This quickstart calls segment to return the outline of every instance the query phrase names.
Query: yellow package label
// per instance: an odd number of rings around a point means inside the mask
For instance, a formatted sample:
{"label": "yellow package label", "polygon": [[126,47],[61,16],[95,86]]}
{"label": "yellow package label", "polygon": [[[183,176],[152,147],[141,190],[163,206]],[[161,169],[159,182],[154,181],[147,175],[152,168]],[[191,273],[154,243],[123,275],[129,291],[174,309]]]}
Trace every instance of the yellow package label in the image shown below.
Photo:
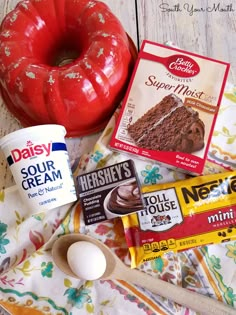
{"label": "yellow package label", "polygon": [[154,259],[168,251],[179,252],[194,247],[210,244],[218,243],[236,239],[236,171],[224,173],[197,177],[172,183],[147,186],[142,188],[142,192],[145,203],[145,209],[133,214],[122,217],[127,242],[131,256],[131,267],[134,268],[146,261]]}

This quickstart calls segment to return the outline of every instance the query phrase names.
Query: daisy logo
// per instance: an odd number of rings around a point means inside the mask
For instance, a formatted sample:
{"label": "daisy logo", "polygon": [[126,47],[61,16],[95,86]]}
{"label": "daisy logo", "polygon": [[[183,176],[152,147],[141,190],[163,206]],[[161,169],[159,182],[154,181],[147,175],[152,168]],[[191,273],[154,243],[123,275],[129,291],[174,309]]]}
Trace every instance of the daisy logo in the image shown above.
{"label": "daisy logo", "polygon": [[21,148],[16,148],[12,150],[11,151],[11,157],[14,163],[21,161],[22,159],[26,159],[45,154],[46,157],[50,155],[52,143],[32,145],[34,144],[29,140],[28,142],[27,140],[25,147],[20,149]]}

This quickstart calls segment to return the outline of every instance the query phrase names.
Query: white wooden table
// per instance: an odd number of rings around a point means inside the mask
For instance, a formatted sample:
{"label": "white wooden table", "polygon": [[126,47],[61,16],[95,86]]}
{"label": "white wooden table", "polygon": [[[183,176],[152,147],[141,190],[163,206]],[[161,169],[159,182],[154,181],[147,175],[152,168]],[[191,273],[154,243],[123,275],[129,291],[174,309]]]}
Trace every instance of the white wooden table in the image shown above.
{"label": "white wooden table", "polygon": [[[164,0],[103,0],[109,5],[111,9],[120,19],[124,27],[139,48],[143,39],[151,40],[159,43],[163,43],[170,40],[180,47],[186,50],[231,63],[231,70],[229,76],[230,81],[236,84],[236,1],[192,0],[186,1]],[[20,128],[20,125],[8,111],[0,97],[0,137]],[[0,189],[11,186],[15,184],[2,152],[0,152]],[[76,139],[72,140],[68,140],[68,148],[71,159],[76,158],[85,148],[85,143],[84,139]],[[20,0],[0,0],[0,21],[16,4]],[[96,140],[98,135],[93,135],[89,142],[91,147]]]}

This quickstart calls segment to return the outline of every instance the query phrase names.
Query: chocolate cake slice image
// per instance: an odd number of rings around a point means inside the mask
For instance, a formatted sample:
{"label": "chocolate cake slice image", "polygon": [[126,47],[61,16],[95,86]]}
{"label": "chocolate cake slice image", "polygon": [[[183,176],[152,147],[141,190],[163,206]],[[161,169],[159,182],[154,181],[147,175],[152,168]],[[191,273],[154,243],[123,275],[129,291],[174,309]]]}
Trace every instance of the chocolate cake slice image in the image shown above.
{"label": "chocolate cake slice image", "polygon": [[141,117],[135,122],[128,127],[129,134],[138,147],[159,151],[176,151],[190,153],[200,150],[204,147],[205,124],[199,117],[199,113],[191,108],[184,105],[181,99],[173,93],[164,97],[160,102],[150,109]]}

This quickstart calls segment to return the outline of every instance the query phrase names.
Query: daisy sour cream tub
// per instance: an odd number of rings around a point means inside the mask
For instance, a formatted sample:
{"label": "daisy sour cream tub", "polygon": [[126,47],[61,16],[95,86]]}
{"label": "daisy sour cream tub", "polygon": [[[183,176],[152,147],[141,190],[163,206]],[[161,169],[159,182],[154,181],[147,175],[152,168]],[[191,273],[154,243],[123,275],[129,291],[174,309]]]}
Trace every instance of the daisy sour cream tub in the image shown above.
{"label": "daisy sour cream tub", "polygon": [[42,212],[67,204],[76,200],[77,198],[72,174],[69,162],[69,158],[65,141],[66,129],[60,125],[41,125],[32,127],[20,129],[5,136],[0,140],[0,145],[5,155],[17,186],[25,204],[29,206],[32,212]]}

